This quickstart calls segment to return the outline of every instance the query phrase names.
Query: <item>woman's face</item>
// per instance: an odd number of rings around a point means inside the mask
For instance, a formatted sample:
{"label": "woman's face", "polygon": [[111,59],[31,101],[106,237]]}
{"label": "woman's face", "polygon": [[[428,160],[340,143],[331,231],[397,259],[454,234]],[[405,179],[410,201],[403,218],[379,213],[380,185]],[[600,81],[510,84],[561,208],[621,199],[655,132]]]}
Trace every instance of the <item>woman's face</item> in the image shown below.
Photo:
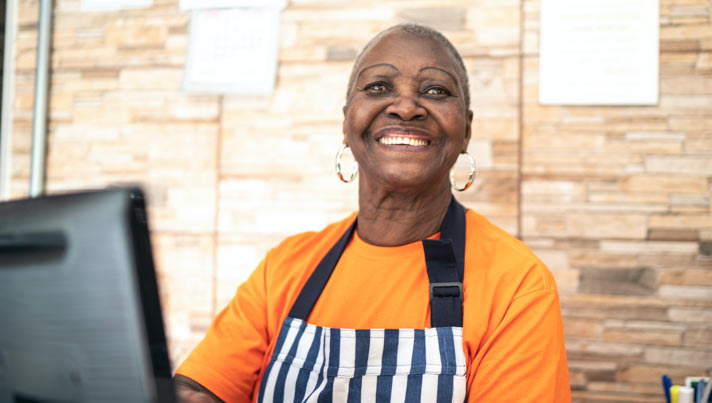
{"label": "woman's face", "polygon": [[471,132],[472,112],[467,110],[464,98],[464,91],[457,79],[455,61],[448,51],[435,41],[418,38],[406,33],[396,31],[388,34],[378,41],[362,58],[344,110],[345,117],[343,125],[344,140],[349,146],[358,162],[361,180],[375,181],[387,186],[402,189],[421,189],[442,184],[460,152],[466,151]]}

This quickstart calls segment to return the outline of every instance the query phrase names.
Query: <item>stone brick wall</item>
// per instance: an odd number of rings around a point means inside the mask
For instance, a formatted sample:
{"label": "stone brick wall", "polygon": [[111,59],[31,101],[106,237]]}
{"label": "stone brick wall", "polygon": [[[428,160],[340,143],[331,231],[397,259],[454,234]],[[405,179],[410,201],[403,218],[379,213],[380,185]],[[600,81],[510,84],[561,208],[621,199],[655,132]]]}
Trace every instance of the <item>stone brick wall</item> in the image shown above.
{"label": "stone brick wall", "polygon": [[661,1],[660,54],[660,103],[652,107],[574,107],[538,106],[538,26],[540,1],[526,1],[523,5],[524,14],[522,98],[521,236],[554,271],[561,291],[572,387],[577,398],[588,401],[660,401],[660,374],[668,372],[676,383],[682,383],[685,375],[703,375],[712,365],[712,328],[709,321],[712,310],[712,220],[710,194],[712,179],[712,70],[712,30],[709,1]]}
{"label": "stone brick wall", "polygon": [[[686,375],[701,375],[712,366],[712,102],[712,29],[709,0],[661,0],[660,104],[652,107],[544,107],[537,104],[539,0],[416,1],[292,0],[283,12],[277,86],[274,95],[262,98],[188,94],[180,91],[189,17],[178,9],[178,0],[157,0],[151,9],[82,13],[79,0],[59,0],[55,3],[49,123],[48,186],[49,192],[140,181],[148,191],[153,238],[174,365],[180,362],[205,332],[214,314],[223,306],[269,248],[293,232],[320,228],[357,208],[356,185],[343,185],[333,173],[333,158],[341,139],[341,111],[348,74],[357,52],[373,34],[399,21],[418,21],[443,30],[461,52],[469,71],[475,121],[470,149],[480,168],[474,188],[458,198],[527,242],[554,272],[561,292],[574,401],[661,402],[660,373],[667,372],[680,384]],[[13,196],[27,194],[37,11],[37,0],[20,0],[17,44],[13,147]]]}

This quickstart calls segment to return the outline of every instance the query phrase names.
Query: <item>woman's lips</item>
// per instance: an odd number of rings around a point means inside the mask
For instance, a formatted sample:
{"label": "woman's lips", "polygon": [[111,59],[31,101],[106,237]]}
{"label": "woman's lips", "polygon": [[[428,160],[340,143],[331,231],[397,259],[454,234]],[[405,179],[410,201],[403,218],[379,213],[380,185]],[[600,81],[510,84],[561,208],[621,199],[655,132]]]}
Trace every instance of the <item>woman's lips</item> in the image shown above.
{"label": "woman's lips", "polygon": [[418,130],[407,128],[387,128],[380,131],[375,135],[375,139],[381,144],[388,145],[418,147],[426,147],[432,143],[430,136]]}

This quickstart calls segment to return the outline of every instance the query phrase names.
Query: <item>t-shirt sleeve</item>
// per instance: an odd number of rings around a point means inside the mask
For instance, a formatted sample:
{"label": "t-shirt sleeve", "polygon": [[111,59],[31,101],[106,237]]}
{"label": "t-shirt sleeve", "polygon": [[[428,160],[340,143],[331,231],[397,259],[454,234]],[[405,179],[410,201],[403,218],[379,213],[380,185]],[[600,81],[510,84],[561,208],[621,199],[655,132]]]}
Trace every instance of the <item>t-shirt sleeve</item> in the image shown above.
{"label": "t-shirt sleeve", "polygon": [[473,364],[467,369],[476,375],[470,379],[468,387],[468,401],[481,403],[488,402],[540,402],[569,403],[571,399],[562,322],[558,295],[555,288],[532,291],[518,296],[513,299],[494,333],[483,346],[482,359]]}
{"label": "t-shirt sleeve", "polygon": [[247,402],[251,400],[268,345],[268,338],[266,308],[266,289],[265,274],[267,257],[259,265],[246,282],[240,285],[233,299],[215,318],[204,338],[181,365],[176,373],[189,377],[208,389],[226,402]]}

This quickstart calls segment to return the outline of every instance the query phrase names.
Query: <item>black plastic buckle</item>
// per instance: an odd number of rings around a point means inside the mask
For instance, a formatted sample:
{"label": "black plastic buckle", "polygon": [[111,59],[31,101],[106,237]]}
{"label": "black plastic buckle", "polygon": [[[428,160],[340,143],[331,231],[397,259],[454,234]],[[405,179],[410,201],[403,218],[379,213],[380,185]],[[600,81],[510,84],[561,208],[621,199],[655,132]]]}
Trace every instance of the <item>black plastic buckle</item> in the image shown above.
{"label": "black plastic buckle", "polygon": [[455,293],[451,294],[447,293],[447,292],[442,295],[438,295],[438,297],[459,297],[462,302],[463,300],[462,282],[443,282],[441,283],[430,283],[430,300],[432,301],[434,297],[434,288],[443,288],[458,287],[458,292],[456,295]]}

